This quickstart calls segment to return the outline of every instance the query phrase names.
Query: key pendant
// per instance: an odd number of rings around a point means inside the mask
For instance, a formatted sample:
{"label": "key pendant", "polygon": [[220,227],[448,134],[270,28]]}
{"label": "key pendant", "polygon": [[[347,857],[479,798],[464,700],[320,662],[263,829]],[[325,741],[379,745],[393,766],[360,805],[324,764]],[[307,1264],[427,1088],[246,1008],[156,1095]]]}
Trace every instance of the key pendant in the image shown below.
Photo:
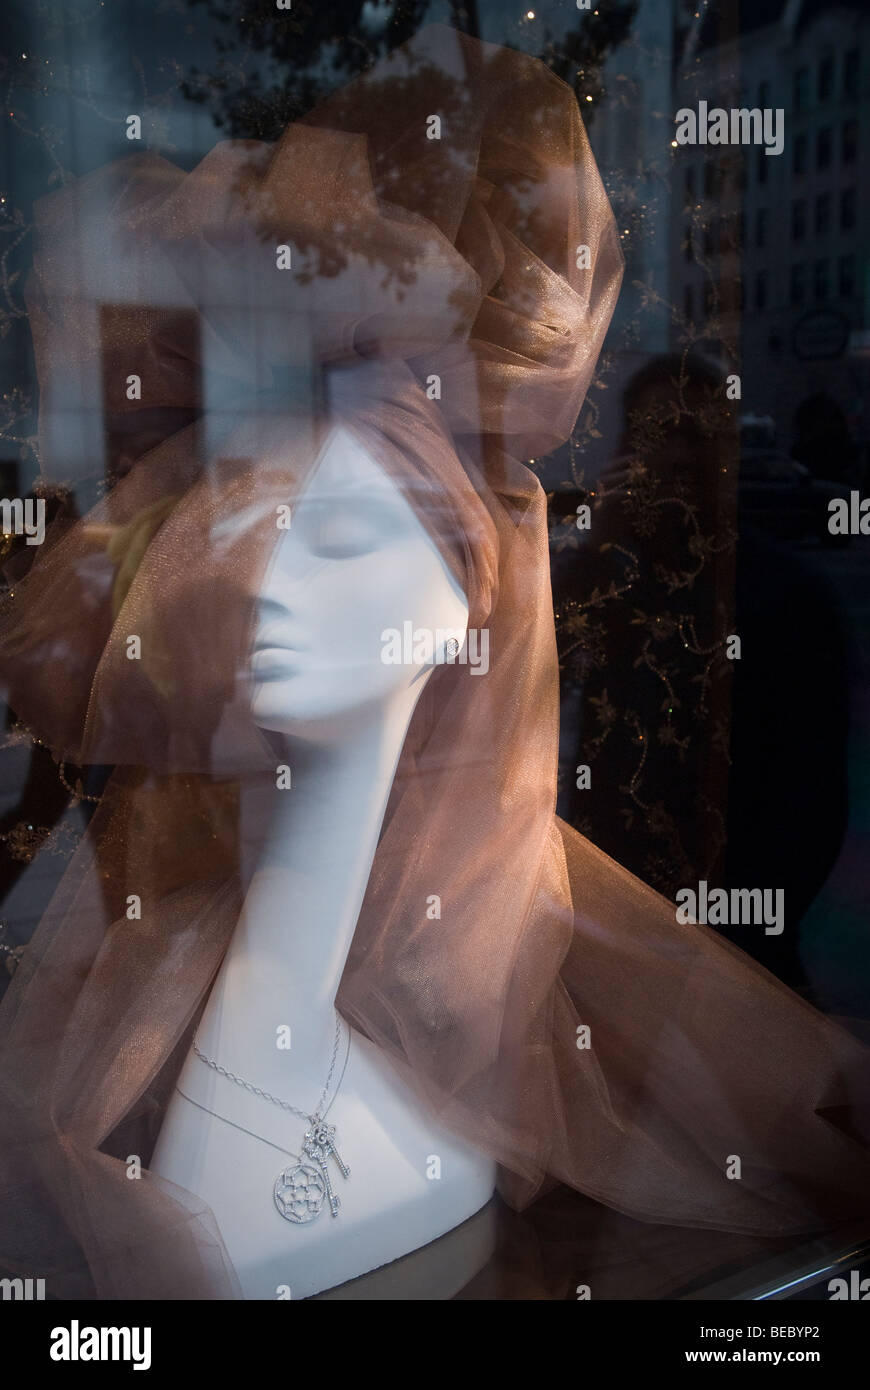
{"label": "key pendant", "polygon": [[322,1120],[316,1120],[305,1134],[303,1142],[303,1151],[308,1158],[319,1165],[322,1174],[332,1216],[337,1216],[341,1204],[340,1199],[332,1187],[327,1166],[328,1159],[333,1158],[343,1178],[347,1179],[351,1172],[339,1155],[335,1147],[335,1127]]}
{"label": "key pendant", "polygon": [[335,1148],[333,1146],[331,1153],[344,1179],[347,1179],[350,1175],[350,1171],[343,1161]]}
{"label": "key pendant", "polygon": [[332,1216],[336,1217],[341,1204],[338,1196],[334,1192],[332,1188],[328,1171],[324,1163],[321,1168],[325,1186],[327,1198]]}

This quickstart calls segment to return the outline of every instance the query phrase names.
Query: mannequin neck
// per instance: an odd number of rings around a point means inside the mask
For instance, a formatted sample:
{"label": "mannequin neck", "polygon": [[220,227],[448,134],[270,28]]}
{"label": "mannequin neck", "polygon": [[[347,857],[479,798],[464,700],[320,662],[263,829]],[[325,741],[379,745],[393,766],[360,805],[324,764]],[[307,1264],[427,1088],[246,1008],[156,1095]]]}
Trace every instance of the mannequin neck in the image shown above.
{"label": "mannequin neck", "polygon": [[[226,1068],[298,1106],[315,1105],[328,1073],[335,1037],[334,1003],[363,900],[394,775],[413,711],[425,679],[387,704],[369,712],[327,745],[286,740],[277,759],[291,769],[291,787],[281,790],[274,785],[247,793],[242,805],[243,856],[252,842],[258,850],[240,918],[198,1029],[201,1050]],[[298,1098],[290,1088],[299,1080]],[[270,826],[264,842],[261,827]]]}

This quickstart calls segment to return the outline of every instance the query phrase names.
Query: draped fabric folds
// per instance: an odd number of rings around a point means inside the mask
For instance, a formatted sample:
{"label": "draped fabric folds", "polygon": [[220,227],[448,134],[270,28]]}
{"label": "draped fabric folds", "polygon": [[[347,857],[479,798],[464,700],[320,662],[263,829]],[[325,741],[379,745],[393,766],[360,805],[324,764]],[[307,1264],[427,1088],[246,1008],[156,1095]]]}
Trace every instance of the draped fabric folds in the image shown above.
{"label": "draped fabric folds", "polygon": [[[146,1168],[163,1107],[233,930],[245,888],[238,848],[239,792],[275,762],[252,724],[245,680],[255,595],[275,540],[275,506],[294,497],[338,425],[354,433],[403,488],[468,595],[471,627],[489,629],[490,671],[443,665],[425,686],[402,755],[337,1005],[357,1028],[407,1069],[425,1103],[501,1166],[501,1188],[521,1208],[554,1179],[634,1218],[775,1237],[816,1231],[867,1213],[870,1172],[867,1052],[710,929],[677,924],[674,907],[555,817],[558,675],[548,569],[545,496],[521,460],[553,448],[571,434],[612,315],[623,266],[612,214],[571,91],[538,62],[433,25],[267,145],[222,143],[189,174],[150,154],[99,171],[46,199],[28,296],[40,383],[44,473],[77,488],[96,473],[110,480],[89,512],[51,537],[16,589],[0,635],[0,671],[13,709],[58,755],[116,769],[0,1009],[0,1262],[5,1272],[46,1276],[57,1295],[101,1298],[231,1298],[240,1296],[211,1212]],[[424,912],[434,884],[442,897],[440,921]],[[142,921],[124,915],[129,893],[142,897]],[[136,1181],[128,1179],[127,1155],[139,1154],[146,1166]],[[126,659],[130,634],[142,638],[142,660]]]}

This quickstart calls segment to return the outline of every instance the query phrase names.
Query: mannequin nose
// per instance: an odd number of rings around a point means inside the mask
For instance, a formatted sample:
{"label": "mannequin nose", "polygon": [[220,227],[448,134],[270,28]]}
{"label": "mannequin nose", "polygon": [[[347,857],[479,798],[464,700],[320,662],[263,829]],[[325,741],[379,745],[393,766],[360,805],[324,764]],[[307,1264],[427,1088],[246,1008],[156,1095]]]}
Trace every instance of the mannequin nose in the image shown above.
{"label": "mannequin nose", "polygon": [[284,646],[289,635],[289,626],[293,619],[293,609],[275,592],[262,595],[258,602],[256,630],[254,636],[254,648],[272,645]]}

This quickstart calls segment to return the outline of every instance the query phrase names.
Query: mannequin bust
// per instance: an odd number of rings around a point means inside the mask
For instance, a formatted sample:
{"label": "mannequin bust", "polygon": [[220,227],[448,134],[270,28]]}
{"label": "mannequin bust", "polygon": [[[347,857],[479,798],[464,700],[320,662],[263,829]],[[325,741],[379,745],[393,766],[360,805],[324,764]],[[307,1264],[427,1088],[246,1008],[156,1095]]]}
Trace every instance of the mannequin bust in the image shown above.
{"label": "mannequin bust", "polygon": [[[366,888],[395,771],[414,708],[434,665],[383,662],[383,632],[411,620],[415,628],[466,633],[468,605],[436,546],[399,488],[350,431],[338,426],[330,434],[272,557],[259,598],[250,671],[254,720],[281,751],[275,761],[291,768],[291,788],[269,790],[267,843],[242,846],[257,857],[241,916],[197,1030],[197,1047],[222,1067],[307,1114],[315,1112],[335,1057],[327,1104],[337,1152],[351,1172],[346,1180],[333,1157],[325,1165],[340,1208],[334,1217],[326,1199],[318,1216],[302,1224],[283,1219],[273,1195],[277,1177],[297,1164],[308,1123],[214,1071],[191,1049],[181,1071],[152,1159],[151,1170],[204,1198],[215,1217],[246,1298],[309,1297],[382,1266],[440,1237],[480,1211],[494,1193],[495,1164],[449,1132],[422,1107],[396,1066],[358,1032],[342,1024],[337,1050],[334,1002]],[[456,1292],[483,1266],[492,1251],[493,1222],[477,1220],[453,1272]]]}

